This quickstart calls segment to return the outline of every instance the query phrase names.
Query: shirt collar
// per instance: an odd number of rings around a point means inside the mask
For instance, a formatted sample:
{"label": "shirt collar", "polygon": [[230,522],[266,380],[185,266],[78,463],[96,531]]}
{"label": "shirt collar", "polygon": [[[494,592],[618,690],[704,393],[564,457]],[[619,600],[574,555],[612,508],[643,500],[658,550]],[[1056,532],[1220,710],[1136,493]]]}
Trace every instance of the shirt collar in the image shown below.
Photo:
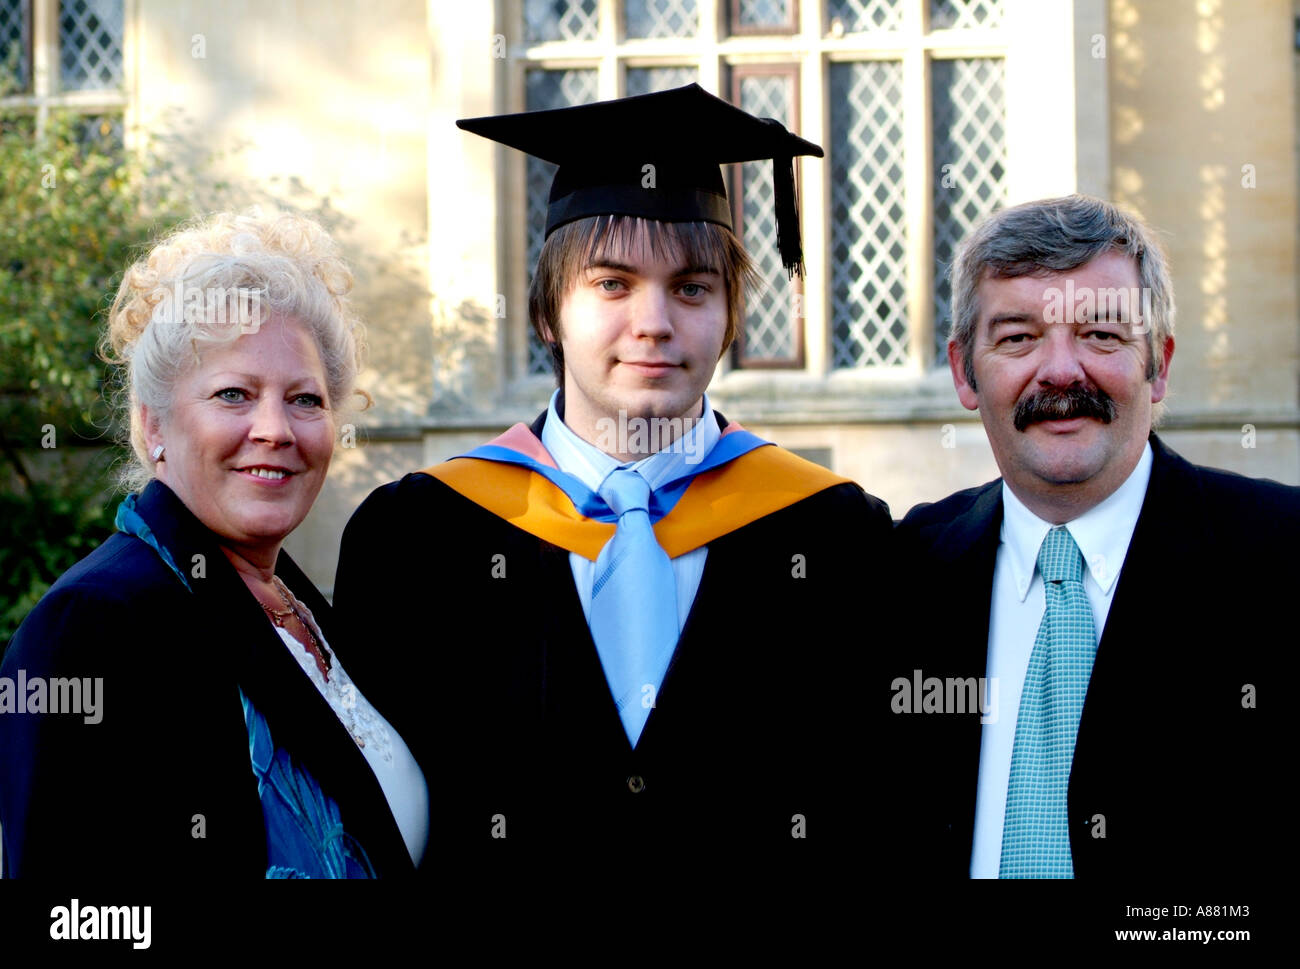
{"label": "shirt collar", "polygon": [[610,472],[621,467],[639,472],[654,490],[675,477],[683,470],[702,461],[721,437],[721,432],[707,396],[703,394],[701,418],[669,448],[662,450],[637,461],[623,464],[579,436],[562,421],[556,406],[560,391],[556,390],[552,395],[542,433],[542,442],[561,470],[574,475],[595,493]]}
{"label": "shirt collar", "polygon": [[[1122,567],[1142,507],[1150,477],[1153,455],[1148,441],[1136,466],[1120,487],[1096,506],[1065,525],[1083,555],[1085,566],[1104,595],[1109,595]],[[1035,574],[1038,552],[1047,533],[1053,526],[1030,511],[1014,494],[1004,480],[1002,487],[1004,513],[1001,531],[1001,539],[1020,599],[1024,602]]]}

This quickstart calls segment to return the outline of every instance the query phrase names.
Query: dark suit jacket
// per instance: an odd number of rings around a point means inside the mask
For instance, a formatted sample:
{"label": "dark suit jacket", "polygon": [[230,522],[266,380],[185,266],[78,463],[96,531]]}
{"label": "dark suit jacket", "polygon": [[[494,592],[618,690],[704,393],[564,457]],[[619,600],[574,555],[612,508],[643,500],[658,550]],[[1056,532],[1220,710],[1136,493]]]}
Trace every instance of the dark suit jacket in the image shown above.
{"label": "dark suit jacket", "polygon": [[[470,865],[534,848],[550,848],[572,860],[588,857],[661,860],[663,850],[708,854],[735,851],[764,860],[819,847],[844,853],[859,791],[860,664],[872,641],[869,633],[848,634],[838,617],[862,605],[861,586],[869,569],[881,567],[892,524],[886,506],[850,483],[833,487],[710,542],[698,593],[640,742],[632,749],[621,726],[577,594],[567,552],[498,518],[432,477],[417,472],[373,492],[345,529],[335,593],[336,616],[357,636],[369,636],[364,661],[382,667],[400,661],[408,676],[387,678],[376,697],[424,767],[435,803],[434,830],[450,833],[438,847],[443,862]],[[805,814],[807,839],[793,839],[794,814]],[[795,577],[795,555],[804,555],[806,578]],[[532,426],[540,438],[545,414]]]}
{"label": "dark suit jacket", "polygon": [[[377,780],[342,724],[295,661],[208,531],[170,490],[155,480],[142,492],[137,509],[190,580],[191,594],[149,544],[119,532],[62,576],[18,628],[0,666],[3,677],[102,677],[101,723],[68,714],[0,714],[0,823],[3,827],[5,875],[49,878],[102,877],[109,880],[166,875],[196,880],[230,877],[261,878],[266,869],[265,833],[238,688],[267,718],[275,742],[297,755],[339,805],[345,828],[359,840],[382,875],[411,870],[411,863]],[[313,613],[350,675],[352,665],[327,603],[283,551],[276,572]],[[357,675],[356,686],[368,696],[368,681]],[[193,837],[201,814],[206,837]]]}
{"label": "dark suit jacket", "polygon": [[[1300,489],[1189,464],[1152,435],[1154,458],[1150,482],[1100,641],[1078,732],[1067,798],[1075,877],[1184,877],[1223,883],[1256,875],[1271,866],[1289,837],[1278,824],[1280,776],[1287,771],[1277,730],[1287,697],[1279,667],[1297,640],[1292,605],[1295,549],[1300,546]],[[1002,518],[1001,480],[911,510],[896,535],[907,567],[931,598],[917,638],[894,652],[891,676],[984,677],[993,574]],[[893,714],[888,728],[907,795],[900,825],[919,865],[962,878],[969,876],[981,736],[978,714]],[[1258,696],[1255,709],[1242,704],[1251,686]]]}

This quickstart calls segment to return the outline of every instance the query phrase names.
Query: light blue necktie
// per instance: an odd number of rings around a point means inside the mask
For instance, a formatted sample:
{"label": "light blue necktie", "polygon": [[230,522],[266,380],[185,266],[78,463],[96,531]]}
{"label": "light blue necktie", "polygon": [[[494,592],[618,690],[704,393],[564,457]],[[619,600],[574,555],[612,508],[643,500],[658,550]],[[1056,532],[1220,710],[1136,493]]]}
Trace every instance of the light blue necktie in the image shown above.
{"label": "light blue necktie", "polygon": [[1073,870],[1069,836],[1067,806],[1068,783],[1079,722],[1097,648],[1091,608],[1082,580],[1084,560],[1068,529],[1060,525],[1048,531],[1038,554],[1038,568],[1044,579],[1046,606],[1028,665],[1018,713],[1008,786],[999,874],[1001,878],[1073,878]]}
{"label": "light blue necktie", "polygon": [[635,747],[645,725],[672,656],[678,636],[675,576],[668,556],[657,541],[649,518],[650,485],[638,472],[616,468],[603,482],[598,492],[618,517],[615,534],[601,550],[596,561],[590,612],[590,629],[608,682],[630,743]]}

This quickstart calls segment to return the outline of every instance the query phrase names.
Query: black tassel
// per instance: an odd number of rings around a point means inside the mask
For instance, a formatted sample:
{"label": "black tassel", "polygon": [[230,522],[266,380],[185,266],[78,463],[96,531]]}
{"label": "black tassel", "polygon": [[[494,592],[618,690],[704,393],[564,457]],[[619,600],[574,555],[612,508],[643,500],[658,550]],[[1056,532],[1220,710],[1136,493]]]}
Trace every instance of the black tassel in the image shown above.
{"label": "black tassel", "polygon": [[796,190],[792,157],[775,157],[773,161],[774,200],[779,252],[783,265],[791,279],[797,274],[802,278],[804,271]]}

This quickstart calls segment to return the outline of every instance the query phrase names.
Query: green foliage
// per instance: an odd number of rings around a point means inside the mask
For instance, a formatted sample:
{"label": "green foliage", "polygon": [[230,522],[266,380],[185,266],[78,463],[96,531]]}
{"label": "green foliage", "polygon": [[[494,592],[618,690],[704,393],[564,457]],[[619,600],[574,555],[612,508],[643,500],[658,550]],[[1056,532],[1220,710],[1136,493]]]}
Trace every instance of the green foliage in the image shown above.
{"label": "green foliage", "polygon": [[77,561],[88,554],[113,532],[113,515],[120,495],[105,496],[102,475],[93,474],[79,476],[74,473],[53,483],[34,481],[26,492],[0,491],[0,645],[7,643],[21,621],[54,581]]}
{"label": "green foliage", "polygon": [[113,288],[137,250],[161,227],[179,220],[184,210],[168,200],[167,186],[152,181],[146,201],[144,187],[148,159],[127,157],[112,141],[110,123],[67,113],[53,113],[38,138],[32,117],[0,118],[0,425],[10,445],[37,447],[44,423],[85,434],[103,420],[99,405],[105,369],[96,356],[99,312],[107,306]]}
{"label": "green foliage", "polygon": [[[122,273],[148,240],[187,214],[180,176],[150,149],[128,154],[114,138],[113,120],[53,111],[39,128],[31,115],[0,114],[0,541],[0,641],[6,643],[17,623],[57,576],[111,533],[111,515],[105,510],[108,462],[70,462],[66,452],[89,443],[107,443],[114,438],[104,397],[109,375],[96,350],[104,313]],[[49,447],[51,435],[62,460],[39,450]]]}

